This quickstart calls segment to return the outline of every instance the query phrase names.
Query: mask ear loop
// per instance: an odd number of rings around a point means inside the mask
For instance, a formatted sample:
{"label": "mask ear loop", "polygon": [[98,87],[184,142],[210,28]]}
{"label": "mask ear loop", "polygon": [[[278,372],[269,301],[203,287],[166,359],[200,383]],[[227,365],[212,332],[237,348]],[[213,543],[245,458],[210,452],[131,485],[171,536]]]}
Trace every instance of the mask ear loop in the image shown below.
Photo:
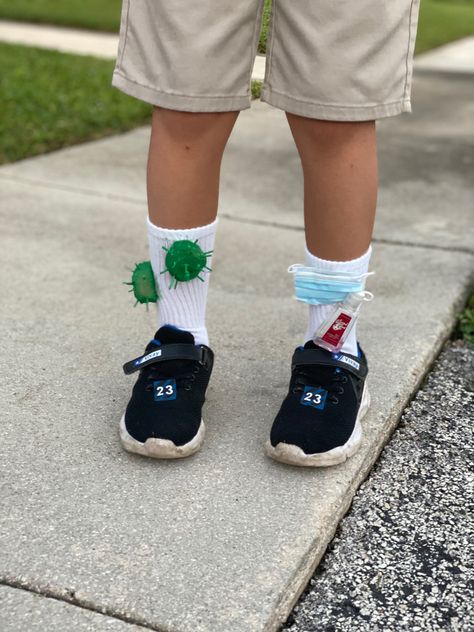
{"label": "mask ear loop", "polygon": [[372,292],[365,290],[364,290],[360,292],[361,298],[362,300],[366,302],[370,302],[374,299],[374,295]]}

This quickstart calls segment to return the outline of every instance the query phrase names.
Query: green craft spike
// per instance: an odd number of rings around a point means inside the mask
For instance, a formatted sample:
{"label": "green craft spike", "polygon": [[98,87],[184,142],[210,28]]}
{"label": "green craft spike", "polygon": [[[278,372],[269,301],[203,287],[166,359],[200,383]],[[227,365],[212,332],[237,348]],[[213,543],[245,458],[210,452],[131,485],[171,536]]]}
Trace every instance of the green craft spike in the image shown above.
{"label": "green craft spike", "polygon": [[133,291],[136,301],[135,306],[139,303],[148,305],[149,302],[154,303],[159,299],[152,267],[150,261],[144,261],[135,265],[135,268],[132,272],[132,281],[123,283],[133,287],[128,291]]}
{"label": "green craft spike", "polygon": [[169,272],[172,278],[169,288],[176,288],[179,282],[187,282],[197,278],[201,281],[205,280],[199,276],[203,269],[208,269],[206,262],[212,251],[204,252],[198,244],[197,241],[185,240],[176,240],[169,248],[162,247],[167,253],[165,260],[166,268],[163,272]]}

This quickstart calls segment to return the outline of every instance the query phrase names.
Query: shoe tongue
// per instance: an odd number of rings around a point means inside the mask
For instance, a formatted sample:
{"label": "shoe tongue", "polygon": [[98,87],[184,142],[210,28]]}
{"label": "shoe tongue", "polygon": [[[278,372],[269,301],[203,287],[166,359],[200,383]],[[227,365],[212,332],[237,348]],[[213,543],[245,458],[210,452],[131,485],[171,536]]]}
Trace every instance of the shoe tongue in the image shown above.
{"label": "shoe tongue", "polygon": [[[147,346],[145,352],[147,353],[158,348],[163,345],[178,343],[187,343],[194,344],[194,337],[190,332],[183,330],[171,325],[164,325],[155,333],[154,340],[150,341]],[[148,368],[163,377],[175,377],[180,374],[191,369],[196,361],[190,360],[178,359],[180,360],[168,360],[149,367]]]}
{"label": "shoe tongue", "polygon": [[[335,373],[340,373],[341,369],[328,366],[322,366],[318,365],[307,369],[308,373],[315,372],[319,379],[324,381],[327,379],[331,379]],[[318,349],[330,355],[334,355],[328,351],[321,347],[315,344],[312,340],[308,340],[303,347],[305,349]]]}
{"label": "shoe tongue", "polygon": [[187,331],[183,330],[171,325],[164,325],[156,332],[154,338],[158,341],[163,345],[175,343],[188,343],[195,344],[194,335]]}

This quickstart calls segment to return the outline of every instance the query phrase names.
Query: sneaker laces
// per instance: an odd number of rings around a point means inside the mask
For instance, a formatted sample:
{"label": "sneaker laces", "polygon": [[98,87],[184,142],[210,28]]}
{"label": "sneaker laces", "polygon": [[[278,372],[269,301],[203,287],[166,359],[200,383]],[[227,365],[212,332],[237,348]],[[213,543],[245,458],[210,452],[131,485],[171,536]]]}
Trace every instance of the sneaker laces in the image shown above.
{"label": "sneaker laces", "polygon": [[338,368],[326,370],[324,376],[320,376],[323,371],[319,370],[316,381],[314,373],[310,369],[298,368],[296,371],[295,385],[292,390],[292,393],[303,392],[306,385],[310,384],[316,387],[321,387],[328,391],[328,400],[335,404],[339,404],[339,398],[336,396],[344,394],[344,387],[340,384],[346,384],[349,378]]}
{"label": "sneaker laces", "polygon": [[[178,362],[173,363],[170,361],[163,364],[161,368],[156,365],[150,365],[141,370],[146,371],[146,379],[148,383],[144,390],[153,391],[153,386],[152,382],[156,380],[164,380],[172,378],[176,380],[177,387],[181,386],[188,391],[192,389],[190,382],[194,382],[196,378],[196,374],[199,373],[199,367],[198,363],[185,361],[186,366],[178,366]],[[192,368],[188,365],[192,364]]]}

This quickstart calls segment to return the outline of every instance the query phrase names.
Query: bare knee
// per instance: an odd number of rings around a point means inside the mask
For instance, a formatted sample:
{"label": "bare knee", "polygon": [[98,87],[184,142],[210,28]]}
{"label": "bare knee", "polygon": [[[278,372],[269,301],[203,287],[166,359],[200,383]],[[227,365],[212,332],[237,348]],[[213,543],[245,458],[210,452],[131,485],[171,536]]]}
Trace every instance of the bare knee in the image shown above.
{"label": "bare knee", "polygon": [[316,143],[319,145],[330,145],[346,143],[364,136],[375,134],[375,120],[363,121],[340,121],[324,120],[305,117],[286,112],[287,119],[293,134],[298,141],[305,139],[307,143]]}
{"label": "bare knee", "polygon": [[153,132],[167,137],[167,139],[175,143],[182,143],[189,148],[193,142],[208,143],[217,147],[226,143],[240,111],[208,112],[194,112],[173,110],[168,108],[154,107],[152,121]]}

